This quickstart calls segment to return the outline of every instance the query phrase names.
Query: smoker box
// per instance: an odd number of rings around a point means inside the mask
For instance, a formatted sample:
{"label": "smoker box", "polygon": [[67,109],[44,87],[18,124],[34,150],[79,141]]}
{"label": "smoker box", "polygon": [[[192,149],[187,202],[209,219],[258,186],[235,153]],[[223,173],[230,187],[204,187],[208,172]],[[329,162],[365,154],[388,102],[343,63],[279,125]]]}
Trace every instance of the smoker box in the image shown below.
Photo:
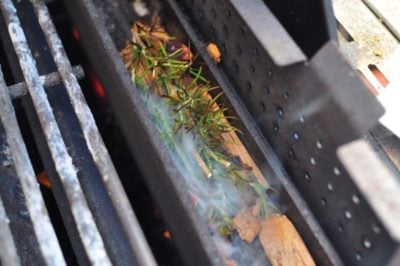
{"label": "smoker box", "polygon": [[[326,1],[314,1],[319,8],[312,23],[302,16],[311,10],[296,10],[290,1],[279,4],[275,1],[265,1],[283,19],[279,22],[262,1],[253,1],[251,5],[241,1],[171,1],[152,3],[171,23],[171,30],[177,30],[186,40],[194,45],[207,63],[212,76],[223,89],[230,104],[241,119],[245,133],[241,138],[259,164],[264,165],[268,181],[282,183],[282,201],[287,203],[287,213],[300,231],[318,264],[334,264],[339,263],[335,250],[345,263],[373,265],[389,259],[396,245],[384,231],[379,235],[373,234],[371,225],[380,223],[336,156],[336,150],[340,145],[358,138],[375,124],[382,110],[341,55],[335,42],[334,24],[330,3]],[[195,256],[198,263],[218,263],[201,225],[196,224],[195,214],[191,212],[181,187],[179,175],[165,156],[151,127],[146,122],[146,115],[117,53],[129,31],[129,25],[135,17],[127,1],[93,1],[67,1],[67,6],[82,36],[82,41],[85,46],[114,106],[115,112],[120,114],[120,124],[130,144],[131,150],[151,184],[153,193],[163,207],[165,215],[190,263]],[[221,48],[223,61],[220,66],[216,66],[200,47],[211,40]],[[285,21],[285,12],[292,14],[291,20],[307,21],[301,27],[293,26],[293,22]],[[363,239],[367,236],[373,240],[374,249],[363,248]],[[285,22],[301,46],[297,44],[282,26]],[[361,202],[356,207],[351,201],[352,195],[358,195]],[[282,46],[273,45],[275,39],[284,41]],[[315,29],[307,28],[307,25],[323,25]],[[149,153],[146,157],[141,156],[144,149]],[[350,220],[345,217],[348,211],[352,215]],[[169,194],[170,198],[165,201],[164,194]],[[172,228],[179,223],[179,231]]]}
{"label": "smoker box", "polygon": [[[391,263],[395,265],[398,243],[389,232],[357,186],[338,157],[337,150],[342,145],[358,139],[376,124],[383,110],[374,97],[364,86],[357,74],[340,53],[336,39],[336,26],[330,1],[293,1],[255,0],[251,1],[233,0],[220,1],[204,0],[145,1],[151,12],[157,11],[170,32],[191,46],[205,64],[207,76],[225,92],[221,101],[231,114],[240,118],[234,125],[242,129],[241,140],[267,179],[279,192],[278,201],[282,212],[288,216],[298,230],[317,265],[381,265]],[[56,200],[79,263],[88,264],[96,260],[96,254],[106,253],[112,263],[122,265],[154,263],[151,253],[138,224],[96,127],[91,128],[93,117],[88,113],[71,73],[79,77],[79,67],[71,68],[64,53],[57,57],[58,46],[51,46],[51,55],[43,43],[34,38],[41,30],[33,12],[43,16],[39,21],[48,41],[56,43],[50,17],[44,21],[44,1],[14,1],[17,13],[12,16],[11,1],[2,1],[2,12],[8,23],[16,21],[15,16],[20,16],[32,53],[47,54],[48,58],[36,58],[40,74],[52,73],[57,77],[55,83],[65,83],[46,91],[66,143],[66,150],[71,153],[78,168],[79,185],[73,188],[81,190],[88,203],[77,202],[93,216],[94,232],[101,235],[101,241],[88,242],[92,229],[84,230],[85,221],[80,221],[79,216],[73,213],[71,188],[66,185],[53,154],[48,148],[49,131],[35,137],[35,141],[42,144],[41,156],[45,157],[46,168],[59,179],[51,180]],[[119,51],[130,36],[130,27],[133,21],[141,19],[134,9],[130,0],[69,0],[63,2],[76,28],[76,32],[93,69],[100,80],[124,138],[135,161],[172,234],[180,255],[186,265],[223,265],[223,260],[194,207],[180,171],[176,168],[154,127],[126,68],[120,58]],[[12,177],[0,187],[0,194],[8,216],[17,207],[19,221],[23,221],[11,229],[22,228],[16,239],[16,246],[25,246],[29,243],[37,248],[22,251],[25,261],[33,261],[47,248],[37,244],[35,222],[28,219],[24,196],[33,199],[39,192],[32,188],[31,197],[26,188],[18,186],[19,171],[4,164],[0,169],[2,176]],[[4,121],[14,121],[11,115],[0,124],[1,162],[9,162],[6,134],[13,127]],[[217,64],[211,59],[205,48],[209,42],[216,43],[222,54],[222,62]],[[12,74],[33,94],[27,71],[22,72],[15,66]],[[7,25],[3,25],[0,31],[3,40],[10,51],[19,46],[7,39]],[[39,133],[45,124],[42,116],[29,118],[32,127]],[[35,108],[26,96],[22,101],[25,110],[34,114]],[[7,53],[8,61],[18,61],[24,53]],[[91,249],[90,243],[105,245],[97,249]],[[12,193],[20,197],[14,206]],[[72,85],[76,100],[68,91]],[[12,107],[7,105],[4,110],[11,114]],[[41,232],[49,232],[47,223]],[[68,128],[80,133],[75,136]],[[67,119],[71,112],[76,118]],[[33,68],[27,63],[25,71]],[[54,60],[55,65],[45,63]]]}

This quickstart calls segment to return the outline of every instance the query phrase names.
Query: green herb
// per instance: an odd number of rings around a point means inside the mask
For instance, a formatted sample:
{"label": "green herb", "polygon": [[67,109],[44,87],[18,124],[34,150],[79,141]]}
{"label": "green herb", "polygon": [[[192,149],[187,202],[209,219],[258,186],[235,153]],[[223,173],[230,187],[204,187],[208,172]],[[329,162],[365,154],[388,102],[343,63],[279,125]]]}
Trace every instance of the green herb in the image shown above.
{"label": "green herb", "polygon": [[[218,99],[222,96],[224,92],[218,92],[219,87],[213,87],[203,75],[203,70],[201,66],[196,68],[191,60],[184,60],[180,58],[193,58],[185,53],[189,50],[185,45],[172,41],[176,49],[170,49],[170,37],[158,27],[147,27],[142,24],[135,24],[133,32],[134,36],[133,41],[125,49],[124,60],[132,75],[132,80],[136,86],[145,92],[154,94],[164,98],[173,112],[173,126],[164,120],[157,109],[150,111],[152,118],[161,137],[168,146],[175,151],[185,165],[185,155],[176,139],[176,135],[183,130],[191,133],[199,138],[195,148],[204,172],[208,173],[209,179],[216,179],[220,178],[229,179],[239,191],[250,191],[256,198],[260,208],[258,215],[262,220],[269,211],[275,208],[270,202],[265,192],[266,187],[256,182],[251,169],[246,168],[240,159],[227,153],[223,147],[226,142],[223,138],[223,134],[231,132],[242,132],[231,124],[235,117],[225,115],[227,109],[217,104]],[[217,207],[209,209],[209,221],[217,225],[217,230],[219,234],[226,237],[230,236],[233,230],[232,215]],[[151,31],[158,29],[157,34]]]}

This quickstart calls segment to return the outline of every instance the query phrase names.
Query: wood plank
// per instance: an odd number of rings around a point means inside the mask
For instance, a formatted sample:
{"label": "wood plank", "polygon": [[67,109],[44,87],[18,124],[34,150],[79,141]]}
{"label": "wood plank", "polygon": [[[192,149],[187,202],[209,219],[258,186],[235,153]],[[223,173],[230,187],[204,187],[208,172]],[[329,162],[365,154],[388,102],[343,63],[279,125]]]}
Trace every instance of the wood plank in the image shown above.
{"label": "wood plank", "polygon": [[303,241],[293,225],[285,215],[277,215],[270,215],[263,223],[259,238],[264,250],[273,266],[283,265],[292,266],[312,266],[316,264],[308,251]]}

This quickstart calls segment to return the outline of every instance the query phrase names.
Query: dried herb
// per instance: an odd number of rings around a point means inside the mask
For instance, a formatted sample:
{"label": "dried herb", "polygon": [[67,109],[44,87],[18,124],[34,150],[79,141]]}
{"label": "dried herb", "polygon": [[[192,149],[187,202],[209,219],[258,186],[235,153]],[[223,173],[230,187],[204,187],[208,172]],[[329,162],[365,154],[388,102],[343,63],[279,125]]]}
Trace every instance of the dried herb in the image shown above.
{"label": "dried herb", "polygon": [[[176,136],[180,131],[190,132],[200,140],[196,142],[196,147],[192,147],[192,153],[204,175],[211,183],[213,179],[229,179],[239,191],[250,191],[256,199],[257,215],[261,221],[273,207],[265,192],[266,187],[257,182],[251,170],[238,158],[229,154],[223,147],[226,142],[223,136],[233,132],[242,133],[230,123],[237,118],[226,115],[227,109],[216,103],[223,94],[218,87],[214,87],[203,75],[203,70],[201,66],[195,66],[194,57],[188,46],[169,36],[161,25],[158,17],[154,16],[150,25],[139,22],[134,23],[131,30],[133,38],[121,52],[126,68],[130,71],[134,84],[145,92],[160,96],[167,102],[174,115],[172,128],[155,109],[152,115],[160,135],[166,144],[185,160],[181,146],[177,144]],[[229,237],[234,229],[232,222],[234,216],[221,208],[212,206],[208,211],[210,223],[216,225],[216,229],[221,236]]]}

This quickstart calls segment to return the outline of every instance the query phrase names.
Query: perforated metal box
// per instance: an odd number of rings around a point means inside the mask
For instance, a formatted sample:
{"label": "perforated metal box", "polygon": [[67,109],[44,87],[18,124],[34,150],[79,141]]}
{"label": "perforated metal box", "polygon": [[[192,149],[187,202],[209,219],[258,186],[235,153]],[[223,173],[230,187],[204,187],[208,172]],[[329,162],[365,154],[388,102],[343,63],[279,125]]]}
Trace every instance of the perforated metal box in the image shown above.
{"label": "perforated metal box", "polygon": [[[281,198],[288,214],[297,227],[318,264],[340,264],[342,259],[348,265],[376,265],[389,262],[398,246],[385,229],[337,157],[336,150],[341,145],[358,138],[375,124],[382,113],[382,109],[360,80],[356,73],[339,52],[335,38],[333,19],[329,1],[308,1],[309,7],[318,2],[319,12],[315,19],[303,25],[321,23],[322,27],[311,28],[307,36],[317,35],[321,38],[302,38],[302,31],[308,30],[307,26],[298,27],[279,21],[264,2],[255,0],[250,2],[237,0],[221,1],[168,0],[163,2],[151,1],[151,5],[162,12],[163,18],[171,20],[170,29],[192,43],[207,64],[210,75],[224,90],[226,103],[232,107],[232,112],[239,116],[245,133],[241,138],[257,162],[265,167],[264,173],[270,182],[281,185]],[[131,9],[128,1],[95,0],[95,5],[90,1],[73,0],[65,2],[81,34],[82,41],[104,86],[132,152],[147,180],[150,188],[160,205],[173,232],[179,239],[179,248],[183,253],[189,246],[194,249],[185,253],[186,261],[192,263],[218,263],[213,254],[214,250],[204,234],[204,228],[195,221],[196,215],[184,201],[180,178],[165,156],[154,131],[146,121],[145,113],[127,73],[118,57],[117,50],[129,35],[129,24],[137,17]],[[275,1],[265,1],[269,6],[273,6],[276,13],[287,11],[291,21],[306,20],[307,11],[291,10],[291,1],[282,1],[281,6]],[[208,42],[216,42],[222,53],[222,62],[217,66],[207,54],[204,48]],[[146,150],[147,157],[143,158],[142,150]],[[193,256],[202,260],[193,262]],[[371,245],[365,245],[366,238]],[[283,25],[292,32],[290,35]]]}

